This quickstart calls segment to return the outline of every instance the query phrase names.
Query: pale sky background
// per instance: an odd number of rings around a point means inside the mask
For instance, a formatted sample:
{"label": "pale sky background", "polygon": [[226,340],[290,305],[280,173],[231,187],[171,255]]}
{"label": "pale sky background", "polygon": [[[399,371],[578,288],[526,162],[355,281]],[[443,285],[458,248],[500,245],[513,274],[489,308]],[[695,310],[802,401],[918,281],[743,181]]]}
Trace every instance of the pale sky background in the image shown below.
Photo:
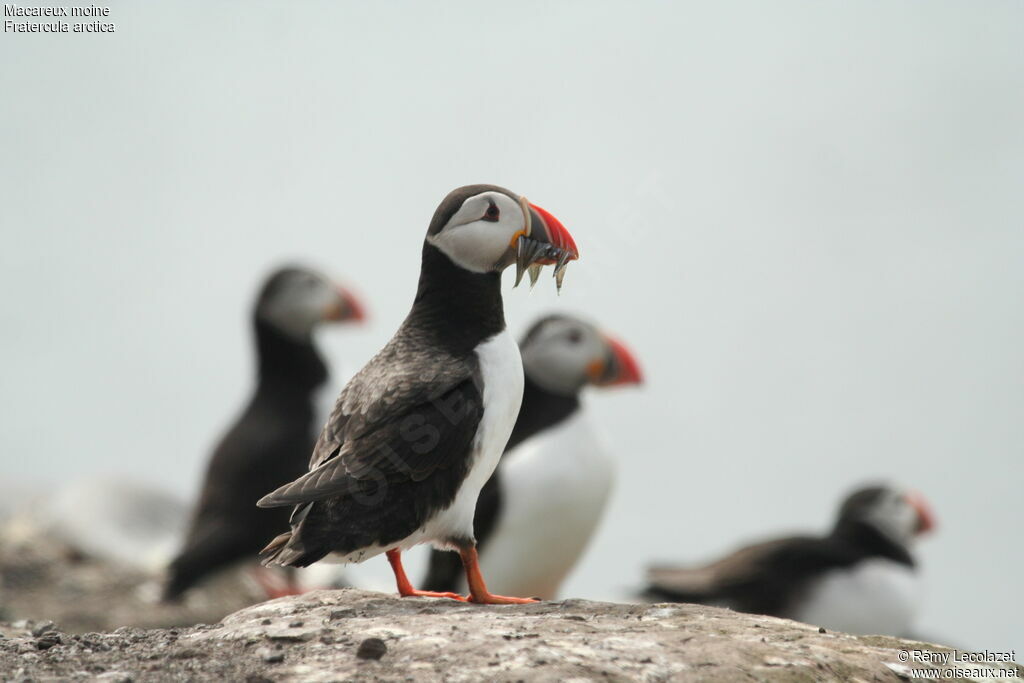
{"label": "pale sky background", "polygon": [[406,312],[415,288],[423,233],[436,204],[453,187],[474,182],[500,183],[551,210],[574,234],[582,253],[558,299],[548,277],[532,292],[507,289],[506,316],[516,333],[553,308],[586,314],[627,340],[645,366],[647,387],[590,396],[589,408],[617,454],[620,475],[613,504],[597,540],[565,590],[570,596],[615,598],[640,584],[642,565],[652,560],[702,560],[766,534],[826,528],[843,493],[865,480],[887,478],[924,491],[938,514],[941,528],[919,548],[928,594],[919,630],[943,641],[976,648],[1024,650],[1021,522],[1024,434],[1024,6],[1021,2],[706,2],[341,3],[225,2],[111,3],[115,35],[0,35],[0,353],[0,472],[5,488],[54,485],[99,473],[123,475],[191,496],[210,447],[244,400],[253,380],[247,311],[263,272],[283,260],[306,260],[346,280],[364,294],[374,319],[364,330],[332,330],[321,338],[338,377],[350,375],[386,341]]}

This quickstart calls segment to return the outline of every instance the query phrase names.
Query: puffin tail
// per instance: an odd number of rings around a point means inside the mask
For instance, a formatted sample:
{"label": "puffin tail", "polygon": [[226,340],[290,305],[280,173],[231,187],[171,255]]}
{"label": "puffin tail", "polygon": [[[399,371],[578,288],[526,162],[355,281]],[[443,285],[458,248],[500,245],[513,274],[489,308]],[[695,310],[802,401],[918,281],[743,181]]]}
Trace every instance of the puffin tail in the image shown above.
{"label": "puffin tail", "polygon": [[307,547],[303,540],[303,524],[312,507],[312,503],[295,508],[290,521],[291,525],[290,530],[275,537],[259,554],[261,562],[264,566],[282,566],[305,567],[323,558],[328,553],[326,549],[318,552]]}
{"label": "puffin tail", "polygon": [[294,560],[303,554],[288,547],[293,537],[292,531],[288,531],[277,536],[261,551],[259,555],[261,562],[264,566],[272,566],[276,565],[285,566],[291,566]]}

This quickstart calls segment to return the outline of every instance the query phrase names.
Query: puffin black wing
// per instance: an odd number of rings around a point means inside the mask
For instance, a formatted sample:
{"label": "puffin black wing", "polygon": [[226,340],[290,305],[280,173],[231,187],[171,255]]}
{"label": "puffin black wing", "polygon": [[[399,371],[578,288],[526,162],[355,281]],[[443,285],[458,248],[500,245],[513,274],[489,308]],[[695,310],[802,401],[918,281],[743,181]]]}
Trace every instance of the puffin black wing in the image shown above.
{"label": "puffin black wing", "polygon": [[[431,515],[451,504],[472,463],[475,436],[483,413],[482,383],[476,354],[457,357],[422,350],[425,345],[413,343],[401,332],[343,390],[314,450],[310,472],[259,500],[260,507],[294,506],[291,531],[276,538],[264,551],[264,562],[304,567],[332,552],[348,556],[370,548],[402,540],[426,523]],[[444,469],[446,476],[431,476]]]}
{"label": "puffin black wing", "polygon": [[653,567],[648,570],[649,585],[645,597],[661,600],[725,605],[742,612],[785,616],[789,607],[811,578],[830,569],[850,566],[859,560],[860,556],[829,538],[789,537],[745,547],[709,565],[693,568]]}

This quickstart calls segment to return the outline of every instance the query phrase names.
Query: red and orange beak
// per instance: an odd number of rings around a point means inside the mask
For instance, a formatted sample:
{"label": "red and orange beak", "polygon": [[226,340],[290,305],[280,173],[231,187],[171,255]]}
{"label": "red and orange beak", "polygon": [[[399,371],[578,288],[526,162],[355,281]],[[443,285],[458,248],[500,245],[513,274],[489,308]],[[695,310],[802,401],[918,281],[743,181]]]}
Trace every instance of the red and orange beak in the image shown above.
{"label": "red and orange beak", "polygon": [[[576,243],[571,235],[558,219],[549,212],[535,204],[529,203],[532,227],[530,236],[540,240],[546,241],[561,253],[548,256],[537,262],[543,265],[554,265],[562,261],[563,254],[565,262],[579,259],[579,253]],[[543,232],[543,236],[539,235],[534,231],[540,228]]]}
{"label": "red and orange beak", "polygon": [[921,494],[915,491],[911,491],[904,494],[904,498],[908,504],[917,512],[918,520],[917,533],[922,534],[933,530],[936,526],[936,519],[932,511],[930,506]]}
{"label": "red and orange beak", "polygon": [[515,250],[516,275],[515,284],[520,284],[524,273],[529,272],[532,287],[536,282],[543,265],[553,265],[557,288],[560,290],[568,262],[579,259],[579,250],[572,236],[559,220],[546,210],[527,201],[524,197],[519,197],[525,220],[525,224],[522,230],[518,233],[510,246]]}
{"label": "red and orange beak", "polygon": [[603,335],[608,349],[605,358],[592,362],[588,368],[588,375],[592,384],[599,386],[608,386],[632,384],[642,384],[643,378],[639,365],[635,357],[623,343],[609,335]]}
{"label": "red and orange beak", "polygon": [[363,322],[366,318],[366,311],[359,298],[350,290],[337,284],[336,288],[338,296],[336,300],[325,309],[322,320],[336,322],[348,321],[357,322]]}

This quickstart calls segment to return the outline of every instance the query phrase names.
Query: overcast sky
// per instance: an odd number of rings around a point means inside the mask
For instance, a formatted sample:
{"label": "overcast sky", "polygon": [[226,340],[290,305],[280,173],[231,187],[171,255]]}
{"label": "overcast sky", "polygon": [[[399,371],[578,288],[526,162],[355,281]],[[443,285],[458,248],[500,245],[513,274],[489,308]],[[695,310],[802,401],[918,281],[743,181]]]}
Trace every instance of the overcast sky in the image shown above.
{"label": "overcast sky", "polygon": [[338,378],[350,375],[386,341],[408,309],[415,288],[423,232],[438,201],[456,185],[499,183],[551,210],[573,232],[582,252],[559,299],[548,277],[531,293],[506,287],[506,318],[517,333],[550,309],[586,314],[629,342],[644,365],[648,386],[590,396],[589,408],[619,460],[615,499],[597,540],[565,591],[580,597],[622,597],[650,560],[699,561],[766,534],[826,528],[843,493],[864,481],[886,478],[924,491],[938,513],[940,530],[919,549],[929,591],[920,631],[973,648],[1024,650],[1021,522],[1024,437],[1024,6],[1020,2],[707,2],[342,3],[226,2],[110,3],[115,34],[0,36],[0,307],[0,451],[5,485],[45,486],[106,472],[157,484],[190,498],[210,447],[252,387],[248,310],[261,274],[285,259],[307,261],[341,277],[364,294],[373,317],[367,328],[331,330],[320,339]]}

